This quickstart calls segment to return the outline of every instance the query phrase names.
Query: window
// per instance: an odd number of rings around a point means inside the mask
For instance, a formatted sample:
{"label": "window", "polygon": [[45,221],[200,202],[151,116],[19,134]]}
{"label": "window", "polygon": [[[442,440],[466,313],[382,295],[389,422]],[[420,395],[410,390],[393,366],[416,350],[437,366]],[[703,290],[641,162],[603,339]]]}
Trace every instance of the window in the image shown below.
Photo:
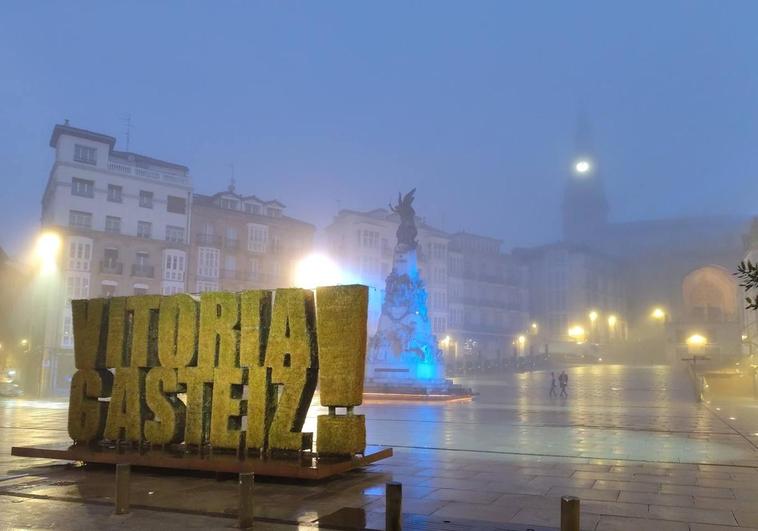
{"label": "window", "polygon": [[162,289],[162,295],[174,295],[178,293],[183,293],[183,286],[174,284],[165,284]]}
{"label": "window", "polygon": [[138,251],[137,253],[136,251],[136,265],[143,267],[148,265],[149,255],[147,252],[142,251]]}
{"label": "window", "polygon": [[145,208],[153,208],[153,200],[154,196],[153,192],[141,190],[139,196],[139,206]]}
{"label": "window", "polygon": [[152,228],[152,223],[144,221],[138,221],[137,230],[137,236],[141,238],[147,238],[147,239],[151,238]]}
{"label": "window", "polygon": [[86,212],[71,210],[69,214],[69,225],[73,227],[87,228],[91,228],[92,224],[92,214]]}
{"label": "window", "polygon": [[268,239],[268,225],[248,224],[248,250],[252,252],[265,252]]}
{"label": "window", "polygon": [[173,242],[184,243],[185,239],[184,229],[183,227],[173,226],[166,226],[166,241]]}
{"label": "window", "polygon": [[78,144],[75,144],[74,159],[77,163],[78,162],[94,165],[96,164],[96,148],[86,146]]}
{"label": "window", "polygon": [[371,248],[377,248],[379,244],[380,236],[378,232],[366,230],[361,230],[363,231],[359,231],[359,240],[362,247]]}
{"label": "window", "polygon": [[236,257],[233,255],[225,255],[224,269],[229,272],[233,272],[236,271]]}
{"label": "window", "polygon": [[144,295],[148,293],[148,286],[147,286],[143,284],[135,284],[133,288],[134,294],[135,295]]}
{"label": "window", "polygon": [[117,285],[114,281],[103,281],[101,285],[101,297],[105,298],[109,298],[115,296]]}
{"label": "window", "polygon": [[105,229],[106,232],[117,233],[121,233],[121,218],[113,216],[106,216]]}
{"label": "window", "polygon": [[69,273],[66,280],[66,294],[68,300],[84,299],[89,297],[89,283],[90,277],[88,273]]}
{"label": "window", "polygon": [[270,239],[270,250],[273,252],[279,252],[281,249],[281,243],[280,239],[278,235],[272,235]]}
{"label": "window", "polygon": [[108,186],[107,199],[110,202],[122,203],[122,188],[121,186],[109,184]]}
{"label": "window", "polygon": [[238,210],[238,201],[230,199],[221,199],[220,203],[222,208],[234,210]]}
{"label": "window", "polygon": [[167,200],[167,211],[171,213],[186,214],[186,199],[181,197],[173,196],[168,195]]}
{"label": "window", "polygon": [[249,262],[250,266],[250,270],[251,276],[255,281],[261,276],[262,270],[261,260],[256,257],[252,257]]}
{"label": "window", "polygon": [[281,217],[281,210],[282,209],[269,207],[265,210],[267,211],[267,215],[271,217]]}
{"label": "window", "polygon": [[72,180],[72,187],[71,191],[72,195],[91,198],[94,197],[94,181],[90,180],[82,179],[73,177]]}
{"label": "window", "polygon": [[205,277],[218,278],[219,274],[219,257],[220,251],[217,249],[209,247],[198,247],[198,266],[197,275]]}
{"label": "window", "polygon": [[107,266],[112,267],[118,262],[118,249],[112,248],[104,248],[104,262]]}
{"label": "window", "polygon": [[170,281],[178,281],[183,282],[185,277],[185,253],[177,250],[166,250],[164,253],[164,262],[163,279]]}
{"label": "window", "polygon": [[260,206],[255,204],[247,203],[245,205],[245,210],[246,212],[251,214],[258,215],[260,214]]}
{"label": "window", "polygon": [[69,245],[68,269],[74,271],[90,271],[91,254],[92,246],[92,241],[88,239],[78,238],[70,238]]}
{"label": "window", "polygon": [[196,291],[200,293],[204,292],[213,291],[218,291],[218,281],[208,281],[198,280],[196,286]]}
{"label": "window", "polygon": [[73,348],[73,325],[72,312],[70,304],[66,304],[64,311],[61,341],[61,348]]}

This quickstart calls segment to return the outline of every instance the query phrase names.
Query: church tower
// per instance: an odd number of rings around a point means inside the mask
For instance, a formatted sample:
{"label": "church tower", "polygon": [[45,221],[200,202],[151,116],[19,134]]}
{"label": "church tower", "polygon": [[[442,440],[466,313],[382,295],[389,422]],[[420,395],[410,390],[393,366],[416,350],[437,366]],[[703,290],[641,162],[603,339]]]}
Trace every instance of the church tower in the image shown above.
{"label": "church tower", "polygon": [[589,120],[585,113],[581,113],[578,120],[576,134],[575,157],[572,163],[572,173],[565,185],[562,208],[563,220],[563,240],[569,243],[591,244],[597,241],[605,232],[608,222],[608,205],[602,179],[599,174],[592,144],[592,138]]}

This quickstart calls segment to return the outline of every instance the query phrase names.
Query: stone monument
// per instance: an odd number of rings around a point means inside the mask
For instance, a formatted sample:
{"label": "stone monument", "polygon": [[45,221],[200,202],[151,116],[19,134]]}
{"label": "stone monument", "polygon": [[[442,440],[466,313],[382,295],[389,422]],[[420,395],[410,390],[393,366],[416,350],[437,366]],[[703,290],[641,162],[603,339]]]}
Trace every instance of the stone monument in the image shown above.
{"label": "stone monument", "polygon": [[366,393],[425,395],[431,397],[452,397],[470,394],[469,390],[454,385],[451,380],[445,379],[444,360],[432,330],[427,308],[427,295],[417,262],[417,229],[413,204],[415,189],[404,195],[398,194],[398,204],[389,208],[400,217],[400,224],[396,232],[397,242],[394,251],[393,268],[386,280],[386,287],[377,332],[370,340],[366,377]]}

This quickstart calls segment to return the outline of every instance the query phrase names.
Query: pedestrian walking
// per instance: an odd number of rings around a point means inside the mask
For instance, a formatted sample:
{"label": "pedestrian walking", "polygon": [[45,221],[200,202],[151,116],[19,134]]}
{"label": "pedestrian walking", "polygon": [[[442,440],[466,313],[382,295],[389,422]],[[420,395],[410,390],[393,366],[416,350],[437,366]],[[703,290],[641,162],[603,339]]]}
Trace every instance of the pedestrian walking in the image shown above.
{"label": "pedestrian walking", "polygon": [[557,392],[557,383],[556,378],[554,372],[551,371],[551,378],[552,380],[549,394],[550,398],[556,398],[558,393]]}
{"label": "pedestrian walking", "polygon": [[560,395],[563,398],[567,398],[567,394],[568,376],[565,372],[566,371],[561,371],[561,373],[559,376],[559,383],[561,388]]}

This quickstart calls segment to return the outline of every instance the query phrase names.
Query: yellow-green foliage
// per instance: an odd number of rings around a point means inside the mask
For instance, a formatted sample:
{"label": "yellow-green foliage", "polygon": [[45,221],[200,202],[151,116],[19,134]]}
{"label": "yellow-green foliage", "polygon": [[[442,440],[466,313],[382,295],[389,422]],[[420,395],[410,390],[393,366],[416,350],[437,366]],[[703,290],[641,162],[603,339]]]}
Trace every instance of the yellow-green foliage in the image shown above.
{"label": "yellow-green foliage", "polygon": [[258,367],[263,366],[268,335],[270,326],[272,298],[272,292],[265,290],[253,290],[240,293],[240,367]]}
{"label": "yellow-green foliage", "polygon": [[71,301],[74,336],[75,366],[80,369],[88,369],[105,368],[105,358],[107,330],[106,326],[107,299],[75,300]]}
{"label": "yellow-green foliage", "polygon": [[178,382],[176,368],[157,367],[149,370],[145,379],[146,401],[148,409],[152,412],[153,418],[145,421],[144,429],[145,439],[154,444],[167,444],[181,442],[184,434],[186,410],[185,405],[178,399],[177,394],[181,387]]}
{"label": "yellow-green foliage", "polygon": [[271,384],[270,370],[265,367],[249,367],[248,372],[248,390],[247,417],[246,448],[261,450],[266,449],[266,441],[276,406],[276,387]]}
{"label": "yellow-green foliage", "polygon": [[317,449],[319,454],[330,455],[350,455],[364,452],[366,443],[365,415],[336,416],[328,415],[318,415],[317,420]]}
{"label": "yellow-green foliage", "polygon": [[239,367],[239,300],[237,294],[222,292],[206,292],[201,295],[198,367]]}
{"label": "yellow-green foliage", "polygon": [[198,303],[188,294],[178,294],[162,298],[160,303],[159,324],[158,358],[161,366],[165,367],[178,368],[196,365],[197,358]]}
{"label": "yellow-green foliage", "polygon": [[78,369],[72,377],[68,416],[68,433],[75,442],[88,442],[101,439],[104,431],[108,409],[108,402],[97,400],[101,398],[105,398],[111,395],[113,376],[107,369]]}
{"label": "yellow-green foliage", "polygon": [[106,353],[106,365],[108,368],[129,367],[127,336],[126,332],[129,327],[127,316],[126,303],[126,297],[112,297],[109,302],[107,344]]}
{"label": "yellow-green foliage", "polygon": [[178,370],[178,378],[179,382],[186,385],[187,401],[187,409],[185,425],[184,443],[194,445],[201,445],[208,441],[209,436],[213,378],[213,367],[185,367]]}
{"label": "yellow-green foliage", "polygon": [[107,420],[104,434],[105,438],[112,440],[122,440],[134,442],[140,442],[144,436],[142,430],[146,414],[145,395],[145,377],[147,370],[130,366],[129,368],[116,368],[111,401],[108,410]]}
{"label": "yellow-green foliage", "polygon": [[232,449],[238,449],[240,444],[242,417],[245,413],[245,405],[242,400],[243,386],[245,382],[245,374],[246,369],[238,368],[221,367],[214,370],[212,409],[211,419],[210,442],[213,447]]}
{"label": "yellow-green foliage", "polygon": [[271,325],[266,354],[266,366],[271,369],[271,382],[276,385],[283,385],[269,431],[268,447],[277,450],[298,450],[306,448],[313,435],[300,433],[317,383],[317,359],[313,325],[315,314],[313,294],[310,290],[292,288],[277,290],[274,299]]}
{"label": "yellow-green foliage", "polygon": [[319,387],[320,401],[323,406],[354,406],[362,404],[367,336],[368,287],[359,285],[321,287],[316,290],[317,328],[319,364]]}
{"label": "yellow-green foliage", "polygon": [[127,311],[132,313],[131,352],[130,367],[157,367],[158,313],[161,297],[156,294],[127,297]]}

